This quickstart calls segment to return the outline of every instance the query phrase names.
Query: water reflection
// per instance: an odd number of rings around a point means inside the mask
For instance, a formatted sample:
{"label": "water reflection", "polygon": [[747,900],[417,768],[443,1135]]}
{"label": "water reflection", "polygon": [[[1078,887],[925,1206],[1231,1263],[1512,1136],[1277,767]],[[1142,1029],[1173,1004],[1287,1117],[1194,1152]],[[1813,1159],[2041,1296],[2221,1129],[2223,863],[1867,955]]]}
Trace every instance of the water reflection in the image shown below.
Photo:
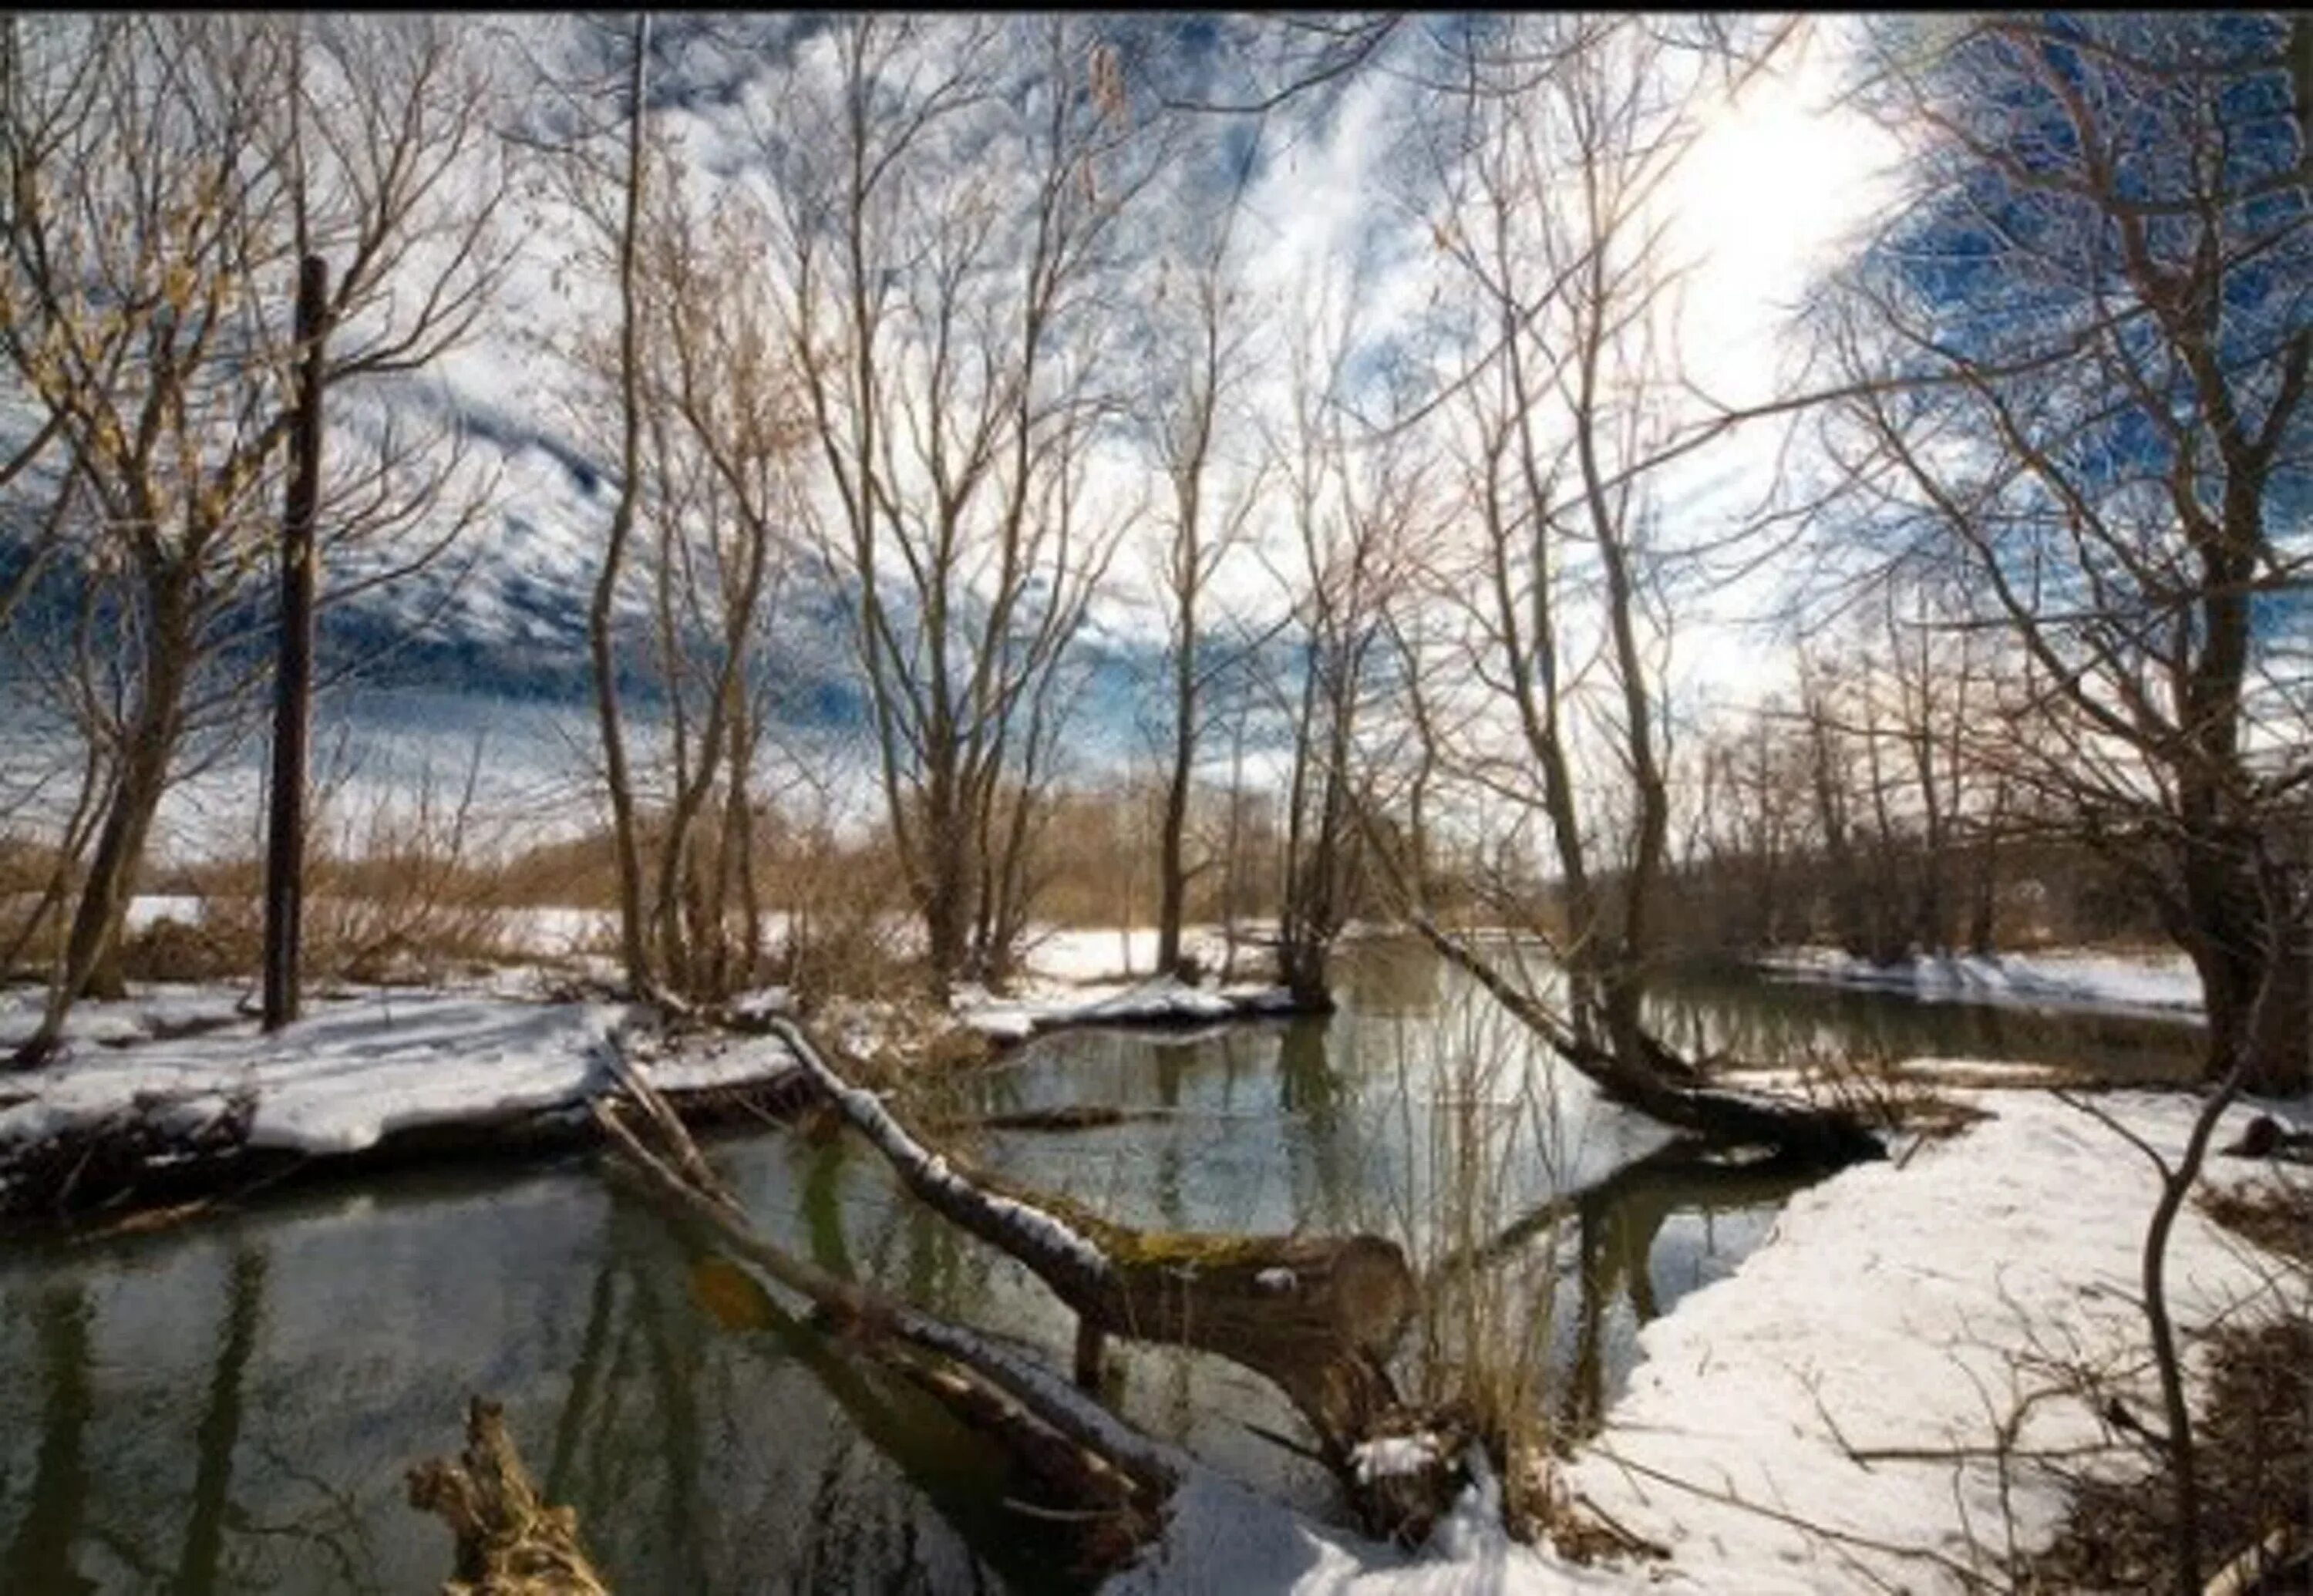
{"label": "water reflection", "polygon": [[[498,1396],[551,1498],[572,1503],[613,1589],[715,1592],[847,1588],[928,1592],[1051,1586],[1002,1497],[1001,1459],[917,1391],[866,1376],[814,1330],[785,1317],[735,1336],[701,1312],[687,1293],[687,1259],[655,1212],[608,1197],[589,1169],[505,1180],[422,1179],[376,1197],[286,1203],[196,1232],[79,1249],[22,1248],[0,1264],[0,1590],[26,1592],[404,1591],[435,1587],[449,1565],[447,1530],[405,1505],[400,1473],[420,1457],[455,1450],[462,1395],[477,1389]],[[844,1245],[901,1260],[908,1249],[893,1206],[862,1204],[857,1170],[841,1176]],[[811,1186],[807,1160],[797,1160],[789,1189]]]}
{"label": "water reflection", "polygon": [[[553,1499],[570,1503],[614,1589],[699,1592],[1065,1588],[996,1452],[914,1389],[883,1377],[770,1301],[735,1316],[702,1307],[692,1257],[656,1214],[611,1194],[585,1161],[562,1168],[407,1177],[370,1191],[291,1196],[187,1230],[75,1248],[22,1247],[0,1258],[0,1589],[41,1593],[430,1590],[448,1567],[447,1531],[405,1506],[401,1472],[418,1458],[454,1450],[463,1396],[496,1396]],[[1384,1230],[1434,1268],[1453,1237],[1491,1238],[1493,1265],[1540,1272],[1557,1418],[1579,1427],[1611,1406],[1644,1323],[1731,1268],[1765,1233],[1791,1182],[1661,1151],[1665,1133],[1596,1100],[1431,959],[1362,948],[1343,959],[1344,1009],[1326,1021],[1238,1027],[1191,1040],[1095,1034],[1054,1036],[968,1088],[969,1105],[992,1111],[1082,1103],[1145,1111],[1145,1116],[1084,1133],[983,1132],[968,1151],[1026,1184],[1069,1193],[1128,1223],[1202,1229]],[[1072,1325],[1025,1272],[897,1197],[882,1166],[845,1143],[777,1133],[723,1142],[714,1154],[776,1239],[832,1274],[866,1278],[934,1310],[1032,1342],[1065,1368]],[[1688,983],[1666,995],[1662,1021],[1684,1047],[1771,1057],[1814,1047],[2190,1063],[2192,1030],[2080,1016],[1996,1014],[1757,983]],[[1192,1354],[1126,1347],[1113,1361],[1112,1397],[1129,1416],[1315,1513],[1335,1510],[1330,1480],[1253,1433],[1296,1427],[1281,1398],[1241,1370]]]}
{"label": "water reflection", "polygon": [[179,1596],[205,1596],[217,1586],[233,1453],[242,1426],[243,1375],[251,1354],[266,1283],[267,1260],[264,1252],[246,1246],[235,1248],[230,1268],[227,1300],[207,1407],[196,1433],[198,1464],[181,1554],[171,1589]]}
{"label": "water reflection", "polygon": [[[1559,1424],[1562,1433],[1581,1435],[1596,1428],[1635,1361],[1636,1334],[1681,1295],[1727,1274],[1755,1245],[1787,1197],[1819,1176],[1774,1160],[1723,1163],[1681,1143],[1631,1165],[1578,1195],[1573,1202],[1575,1277],[1561,1287],[1558,1315]],[[1572,1325],[1571,1351],[1565,1346],[1563,1327]]]}
{"label": "water reflection", "polygon": [[10,1362],[38,1368],[42,1396],[37,1412],[38,1448],[32,1477],[18,1527],[1,1565],[10,1589],[66,1592],[92,1591],[98,1587],[75,1568],[75,1550],[88,1495],[84,1458],[85,1434],[93,1408],[88,1365],[89,1303],[85,1289],[75,1283],[41,1290],[31,1306],[34,1341],[32,1358]]}

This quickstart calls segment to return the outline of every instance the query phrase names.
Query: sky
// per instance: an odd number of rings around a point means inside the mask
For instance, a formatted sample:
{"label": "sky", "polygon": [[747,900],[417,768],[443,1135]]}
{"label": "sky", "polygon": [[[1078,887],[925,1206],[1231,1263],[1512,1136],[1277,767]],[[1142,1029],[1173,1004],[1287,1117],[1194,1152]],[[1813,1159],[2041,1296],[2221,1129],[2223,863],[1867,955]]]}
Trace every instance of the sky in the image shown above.
{"label": "sky", "polygon": [[[452,568],[462,573],[447,668],[485,695],[517,688],[530,665],[576,652],[580,604],[610,503],[606,475],[585,463],[606,458],[608,429],[583,419],[585,396],[568,380],[576,328],[607,309],[596,238],[550,192],[532,188],[520,194],[506,224],[517,257],[506,290],[479,336],[411,391],[468,421],[479,466],[496,472],[500,508],[489,542]],[[1707,113],[1708,128],[1661,200],[1676,252],[1693,260],[1677,334],[1691,375],[1716,398],[1738,404],[1763,397],[1799,354],[1789,317],[1810,276],[1889,195],[1890,141],[1858,114],[1833,107],[1846,48],[1837,20],[1811,22],[1770,71]],[[1387,206],[1403,82],[1384,71],[1354,75],[1320,120],[1273,117],[1259,130],[1269,162],[1249,193],[1240,235],[1246,280],[1274,319],[1322,304],[1385,331],[1418,319],[1438,268],[1427,251],[1406,246],[1418,223]],[[1674,680],[1696,701],[1736,708],[1781,683],[1790,649],[1763,646],[1747,622],[1772,606],[1775,576],[1713,583],[1707,599],[1683,606],[1673,656]],[[1662,476],[1665,517],[1701,533],[1752,507],[1774,472],[1779,433],[1766,424],[1737,431]],[[660,108],[708,171],[743,160],[747,78],[696,66],[688,100]],[[1094,630],[1121,659],[1141,657],[1162,637],[1161,619],[1144,598],[1127,596],[1137,559],[1127,555],[1115,596],[1096,612]],[[1129,691],[1095,694],[1086,745],[1121,755],[1139,747]],[[1236,561],[1222,601],[1252,614],[1275,606],[1275,579],[1260,560]],[[1285,372],[1272,341],[1249,380],[1248,406],[1276,414]],[[558,723],[523,757],[567,763],[570,737]],[[459,767],[474,727],[455,717],[455,744],[436,763]],[[439,578],[391,623],[409,624],[435,601]],[[839,666],[840,651],[805,647],[800,668]],[[1179,34],[1175,48],[1227,50],[1218,37]],[[1354,284],[1340,269],[1375,244]]]}
{"label": "sky", "polygon": [[[1766,72],[1703,113],[1707,129],[1659,198],[1675,257],[1692,262],[1676,333],[1688,375],[1712,397],[1737,406],[1766,397],[1802,353],[1790,318],[1809,278],[1890,194],[1891,141],[1860,114],[1834,106],[1847,48],[1838,19],[1809,20]],[[613,309],[599,263],[601,242],[549,193],[524,196],[515,225],[525,235],[503,300],[484,336],[444,359],[438,375],[451,403],[491,433],[482,451],[501,474],[503,547],[469,573],[461,624],[551,647],[568,617],[550,595],[585,583],[610,498],[606,481],[571,464],[610,447],[609,429],[583,417],[602,392],[551,379],[577,352],[576,327]],[[1281,334],[1292,317],[1317,306],[1376,332],[1412,324],[1438,283],[1438,262],[1404,241],[1422,225],[1393,207],[1401,78],[1373,69],[1353,76],[1323,118],[1234,118],[1229,135],[1260,138],[1266,165],[1249,190],[1236,238],[1239,268],[1269,326],[1255,330],[1254,369],[1242,378],[1241,415],[1278,416],[1288,401]],[[1681,613],[1676,667],[1733,705],[1775,683],[1785,651],[1762,648],[1741,622],[1773,605],[1772,569],[1743,583],[1711,583],[1711,614],[1693,603]],[[693,44],[679,51],[688,91],[659,113],[697,176],[746,168],[750,100],[777,89],[776,73],[722,72]],[[1781,433],[1771,423],[1741,428],[1661,474],[1658,492],[1668,517],[1702,533],[1750,509],[1772,481]],[[1153,529],[1130,542],[1092,621],[1103,641],[1127,657],[1162,645],[1164,618],[1148,598],[1157,543]],[[1279,595],[1271,561],[1241,557],[1224,569],[1222,606],[1252,614],[1275,610]],[[1145,463],[1116,459],[1105,475],[1110,493],[1123,501],[1148,490]],[[1243,427],[1220,441],[1223,459],[1242,463],[1260,446]],[[1178,51],[1227,49],[1226,41],[1175,29],[1164,37]],[[1352,285],[1344,273],[1364,249],[1364,273]]]}
{"label": "sky", "polygon": [[[1787,391],[1807,352],[1795,316],[1807,288],[1896,196],[1895,140],[1862,113],[1837,102],[1852,47],[1848,19],[1806,18],[1764,74],[1706,102],[1702,132],[1654,205],[1668,232],[1670,257],[1688,266],[1675,334],[1685,374],[1703,392],[1729,408],[1758,404]],[[1327,125],[1278,155],[1249,198],[1247,274],[1280,304],[1310,304],[1376,221],[1376,197],[1388,192],[1393,132],[1387,102],[1403,89],[1387,75],[1371,72],[1352,84]],[[1736,580],[1723,561],[1681,602],[1671,657],[1675,689],[1699,710],[1736,710],[1792,682],[1791,652],[1772,629],[1789,565],[1772,560]],[[1774,487],[1787,428],[1764,420],[1741,427],[1658,474],[1656,487],[1666,521],[1706,539],[1743,519]],[[1432,264],[1420,252],[1389,259],[1355,290],[1359,314],[1368,326],[1384,327],[1415,317],[1432,281]],[[1237,572],[1255,605],[1264,575],[1242,564]]]}

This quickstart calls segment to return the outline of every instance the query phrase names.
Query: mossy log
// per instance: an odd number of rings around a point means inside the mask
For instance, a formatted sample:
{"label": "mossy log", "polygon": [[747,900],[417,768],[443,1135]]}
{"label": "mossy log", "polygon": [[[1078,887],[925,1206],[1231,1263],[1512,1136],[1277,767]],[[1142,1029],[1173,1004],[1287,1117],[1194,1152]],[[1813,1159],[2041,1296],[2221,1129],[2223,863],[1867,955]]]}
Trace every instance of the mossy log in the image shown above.
{"label": "mossy log", "polygon": [[410,1505],[444,1519],[455,1537],[454,1575],[441,1587],[442,1596],[606,1596],[607,1590],[578,1544],[576,1515],[569,1508],[546,1506],[529,1478],[497,1405],[475,1396],[469,1404],[465,1449],[456,1459],[434,1459],[414,1467],[407,1476]]}

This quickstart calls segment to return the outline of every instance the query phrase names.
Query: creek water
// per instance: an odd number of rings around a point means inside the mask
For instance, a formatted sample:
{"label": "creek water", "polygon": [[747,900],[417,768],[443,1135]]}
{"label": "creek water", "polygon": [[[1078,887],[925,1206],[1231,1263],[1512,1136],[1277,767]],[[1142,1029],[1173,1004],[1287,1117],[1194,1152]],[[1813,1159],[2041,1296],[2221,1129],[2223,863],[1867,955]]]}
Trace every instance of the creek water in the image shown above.
{"label": "creek water", "polygon": [[[434,1589],[449,1569],[447,1530],[405,1505],[402,1472],[418,1459],[455,1451],[467,1392],[496,1398],[549,1498],[576,1508],[586,1544],[620,1592],[1035,1590],[1066,1586],[995,1450],[914,1391],[882,1378],[776,1306],[734,1319],[673,1230],[582,1158],[510,1170],[451,1169],[286,1194],[180,1230],[91,1244],[24,1244],[0,1257],[0,1592],[36,1596],[86,1592],[408,1592]],[[1579,1427],[1608,1406],[1636,1358],[1638,1328],[1755,1248],[1796,1182],[1781,1172],[1688,1157],[1538,1057],[1484,998],[1417,949],[1368,945],[1343,957],[1336,1015],[1179,1036],[1079,1031],[1043,1038],[995,1070],[957,1078],[919,1108],[969,1158],[1134,1224],[1234,1230],[1376,1230],[1400,1239],[1429,1276],[1508,1283],[1516,1323],[1493,1327],[1545,1363],[1553,1417]],[[1071,1323],[1023,1270],[901,1200],[871,1152],[778,1130],[717,1140],[709,1150],[768,1230],[826,1270],[865,1278],[950,1317],[1041,1345],[1065,1368]],[[1733,978],[1667,988],[1656,1018],[1684,1045],[1765,1061],[1836,1050],[2081,1062],[2151,1076],[2189,1069],[2198,1036],[2184,1024],[1969,1007]],[[1130,1418],[1320,1516],[1339,1511],[1326,1477],[1257,1431],[1297,1432],[1294,1415],[1266,1385],[1217,1359],[1120,1346],[1107,1393]],[[1072,1104],[1123,1110],[1116,1124],[1063,1132],[985,1129],[987,1118]]]}

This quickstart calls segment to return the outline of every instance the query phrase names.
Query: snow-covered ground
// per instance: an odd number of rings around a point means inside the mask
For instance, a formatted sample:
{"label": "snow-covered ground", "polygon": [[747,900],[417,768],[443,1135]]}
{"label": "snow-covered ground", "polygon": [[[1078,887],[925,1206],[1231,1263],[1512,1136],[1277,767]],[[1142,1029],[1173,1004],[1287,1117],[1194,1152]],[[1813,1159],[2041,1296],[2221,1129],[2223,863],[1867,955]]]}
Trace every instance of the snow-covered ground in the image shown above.
{"label": "snow-covered ground", "polygon": [[[38,1071],[0,1077],[0,1151],[131,1109],[187,1133],[223,1118],[239,1103],[251,1104],[248,1145],[323,1154],[358,1152],[404,1129],[570,1107],[611,1087],[630,1015],[622,1004],[540,1002],[485,989],[465,992],[377,990],[309,1001],[305,1018],[269,1036],[238,1010],[239,988],[184,987],[120,1004],[86,1004],[75,1012],[61,1054]],[[776,1037],[748,1037],[708,1049],[690,1048],[638,1067],[665,1090],[741,1085],[784,1073],[793,1060]],[[13,993],[0,1014],[0,1052],[30,1032],[37,1015],[27,997]]]}
{"label": "snow-covered ground", "polygon": [[[1224,1023],[1233,1019],[1292,1013],[1297,1006],[1286,989],[1263,983],[1188,983],[1170,974],[1154,974],[1158,933],[1152,928],[1042,929],[1034,929],[1025,941],[1023,974],[1007,994],[998,996],[978,987],[964,987],[952,996],[953,1011],[968,1026],[998,1040],[1021,1040],[1039,1031],[1071,1026],[1094,1025]],[[1227,945],[1219,927],[1184,927],[1182,948],[1208,970],[1222,968]],[[1261,957],[1257,950],[1241,950],[1248,961]]]}
{"label": "snow-covered ground", "polygon": [[[1023,962],[1031,977],[1062,983],[1113,983],[1156,974],[1159,935],[1156,928],[1066,928],[1042,926],[1033,928],[1024,939]],[[1224,930],[1218,926],[1183,927],[1182,949],[1208,968],[1219,969],[1227,948]],[[1240,941],[1240,959],[1258,960],[1260,952]],[[1241,938],[1268,928],[1240,927]]]}
{"label": "snow-covered ground", "polygon": [[1295,1013],[1298,1006],[1289,992],[1281,987],[1255,983],[1193,986],[1169,976],[1139,982],[1070,984],[1044,981],[1024,982],[1012,995],[998,998],[976,986],[959,989],[951,999],[954,1011],[965,1025],[998,1040],[1022,1040],[1040,1031],[1074,1026],[1223,1023],[1236,1019]]}
{"label": "snow-covered ground", "polygon": [[1779,979],[1908,992],[1925,1001],[2197,1014],[2203,1003],[2199,979],[2187,956],[2173,949],[2115,952],[2081,948],[2050,949],[2027,955],[1920,957],[1882,966],[1825,947],[1783,950],[1758,961],[1761,971]]}
{"label": "snow-covered ground", "polygon": [[[1260,1591],[1429,1596],[1455,1591],[1535,1596],[1588,1592],[1841,1592],[1873,1589],[1960,1592],[2013,1531],[2025,1549],[2051,1538],[2065,1508],[2062,1488],[2020,1454],[2102,1443],[2107,1433],[2090,1407],[2049,1392],[2047,1357],[2091,1364],[2141,1363],[2146,1333],[2133,1302],[2142,1235],[2158,1191],[2152,1166],[2113,1129],[2046,1092],[1957,1093],[1992,1116],[1949,1141],[1922,1144],[1909,1158],[1853,1168],[1792,1198],[1769,1237],[1730,1277],[1693,1292],[1640,1333],[1643,1360],[1597,1439],[1566,1470],[1570,1490],[1623,1526],[1671,1549],[1670,1562],[1585,1567],[1511,1540],[1497,1526],[1483,1479],[1420,1553],[1405,1555],[1299,1519],[1234,1484],[1201,1473],[1179,1494],[1165,1539],[1110,1588],[1138,1592]],[[2270,1260],[2187,1207],[2171,1241],[2170,1299],[2182,1324],[2194,1327],[2268,1290]],[[2096,1100],[2129,1129],[2173,1157],[2185,1142],[2195,1104],[2182,1095],[2121,1094]],[[1992,1450],[1997,1428],[2029,1399],[2005,1495]],[[2228,1142],[2255,1111],[2313,1121],[2313,1101],[2237,1107],[2219,1133]],[[2142,1414],[2156,1412],[2142,1371],[2113,1385]],[[2266,1167],[2217,1159],[2211,1181],[2261,1177]]]}

